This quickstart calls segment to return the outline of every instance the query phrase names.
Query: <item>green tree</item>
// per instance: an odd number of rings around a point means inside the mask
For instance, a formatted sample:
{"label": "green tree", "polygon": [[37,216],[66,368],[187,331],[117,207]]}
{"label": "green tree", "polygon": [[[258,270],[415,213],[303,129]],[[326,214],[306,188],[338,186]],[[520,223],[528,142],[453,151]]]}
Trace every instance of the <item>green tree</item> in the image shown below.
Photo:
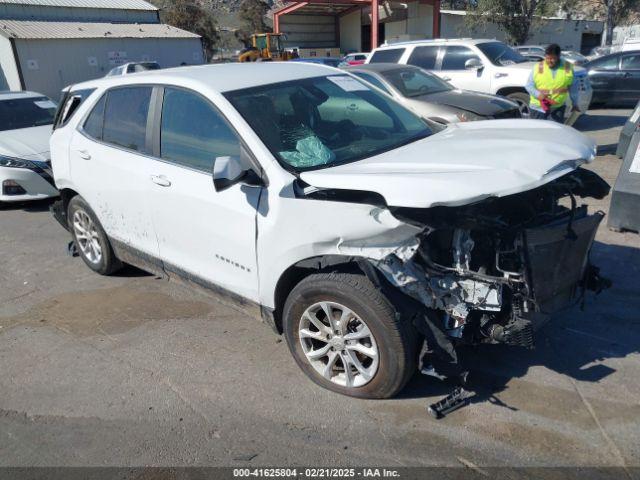
{"label": "green tree", "polygon": [[217,23],[212,13],[196,0],[156,0],[156,4],[161,10],[161,15],[162,21],[175,27],[195,33],[201,36],[207,58],[208,60],[215,51],[216,47],[220,40],[220,35]]}
{"label": "green tree", "polygon": [[248,45],[251,34],[270,32],[271,28],[266,23],[266,16],[272,6],[265,0],[243,0],[240,5],[238,15],[242,23],[240,27],[236,32],[236,37]]}
{"label": "green tree", "polygon": [[541,22],[543,16],[553,13],[553,8],[558,8],[558,2],[554,0],[478,0],[467,7],[467,23],[471,28],[476,29],[491,23],[498,25],[507,35],[508,39],[515,44],[524,44],[531,37],[531,30],[535,23]]}

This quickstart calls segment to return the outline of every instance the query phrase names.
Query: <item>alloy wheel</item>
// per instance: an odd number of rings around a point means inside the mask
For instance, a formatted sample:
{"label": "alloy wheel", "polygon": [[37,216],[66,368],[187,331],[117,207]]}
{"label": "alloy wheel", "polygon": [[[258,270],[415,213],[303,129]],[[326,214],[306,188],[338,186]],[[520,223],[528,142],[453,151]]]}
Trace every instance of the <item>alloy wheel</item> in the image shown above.
{"label": "alloy wheel", "polygon": [[350,388],[360,387],[372,380],[377,371],[379,363],[379,351],[375,338],[366,323],[350,309],[336,302],[322,301],[307,308],[300,319],[298,332],[303,351],[309,362],[318,373],[328,380],[339,385]]}
{"label": "alloy wheel", "polygon": [[73,217],[73,226],[76,242],[83,254],[92,264],[99,264],[102,259],[102,250],[97,229],[95,224],[89,215],[83,210],[79,209],[74,212]]}

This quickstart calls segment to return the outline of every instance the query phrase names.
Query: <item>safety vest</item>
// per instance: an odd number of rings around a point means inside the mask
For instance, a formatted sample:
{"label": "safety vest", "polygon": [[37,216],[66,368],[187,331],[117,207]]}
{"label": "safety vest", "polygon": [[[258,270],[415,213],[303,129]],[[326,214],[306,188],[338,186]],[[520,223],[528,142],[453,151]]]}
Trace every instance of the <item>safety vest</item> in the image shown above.
{"label": "safety vest", "polygon": [[[551,99],[557,103],[551,105],[551,109],[555,109],[563,106],[566,102],[569,92],[569,87],[573,84],[574,74],[573,67],[569,62],[563,61],[563,65],[558,66],[553,77],[552,69],[547,65],[545,61],[541,61],[534,66],[533,76],[536,89],[542,94],[548,94]],[[530,97],[530,106],[541,108],[541,104],[539,100],[533,96]]]}

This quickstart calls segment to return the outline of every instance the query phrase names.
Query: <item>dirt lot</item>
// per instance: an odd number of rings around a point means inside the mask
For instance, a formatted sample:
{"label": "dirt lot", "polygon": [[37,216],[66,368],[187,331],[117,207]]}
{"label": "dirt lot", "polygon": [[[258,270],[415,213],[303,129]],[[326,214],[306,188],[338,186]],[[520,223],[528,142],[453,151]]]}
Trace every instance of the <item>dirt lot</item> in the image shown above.
{"label": "dirt lot", "polygon": [[[131,268],[110,279],[91,273],[79,259],[66,256],[67,233],[52,220],[45,203],[2,208],[0,218],[0,466],[63,465],[305,465],[568,466],[640,466],[640,236],[600,229],[593,256],[615,286],[596,299],[589,298],[584,313],[577,308],[564,314],[540,333],[536,351],[497,347],[478,350],[478,364],[488,382],[478,401],[438,422],[427,415],[426,407],[449,389],[437,381],[417,375],[399,398],[386,401],[363,401],[332,394],[314,385],[298,370],[284,343],[267,328],[206,293],[150,276]],[[630,111],[597,110],[582,118],[577,127],[598,140],[601,154],[591,167],[613,184],[621,163],[613,154],[619,130]],[[609,199],[592,206],[607,211]]]}

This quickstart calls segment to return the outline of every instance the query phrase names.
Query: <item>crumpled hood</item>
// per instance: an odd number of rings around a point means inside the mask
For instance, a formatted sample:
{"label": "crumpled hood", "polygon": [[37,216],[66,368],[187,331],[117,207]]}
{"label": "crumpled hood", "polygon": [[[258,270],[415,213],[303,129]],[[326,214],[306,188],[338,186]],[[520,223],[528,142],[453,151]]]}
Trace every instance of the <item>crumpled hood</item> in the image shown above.
{"label": "crumpled hood", "polygon": [[594,160],[596,148],[595,142],[572,128],[549,121],[533,120],[489,120],[452,125],[445,130],[428,138],[370,158],[339,166],[300,173],[301,179],[313,187],[377,192],[382,195],[389,206],[420,208],[467,205],[491,196],[501,197],[536,188],[574,170],[578,165]]}
{"label": "crumpled hood", "polygon": [[28,160],[41,161],[46,161],[50,159],[50,153],[49,141],[52,131],[52,125],[41,126],[14,130],[0,131],[0,155],[4,155]]}
{"label": "crumpled hood", "polygon": [[492,116],[505,111],[514,110],[518,108],[517,104],[505,98],[493,95],[486,94],[456,89],[448,91],[429,94],[412,99],[436,104],[449,106],[454,108],[471,112],[483,116]]}

